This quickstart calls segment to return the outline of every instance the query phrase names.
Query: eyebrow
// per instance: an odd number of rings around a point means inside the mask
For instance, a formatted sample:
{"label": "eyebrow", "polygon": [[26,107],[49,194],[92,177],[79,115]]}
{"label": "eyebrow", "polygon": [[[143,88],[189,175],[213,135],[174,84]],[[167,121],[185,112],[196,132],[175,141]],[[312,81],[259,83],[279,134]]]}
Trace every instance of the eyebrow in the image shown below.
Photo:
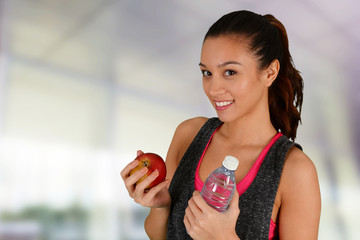
{"label": "eyebrow", "polygon": [[[221,67],[225,67],[225,66],[233,64],[240,65],[242,64],[236,61],[228,61],[223,63],[222,63],[218,65],[219,69]],[[200,62],[199,65],[200,66],[205,67],[206,69],[206,65]]]}

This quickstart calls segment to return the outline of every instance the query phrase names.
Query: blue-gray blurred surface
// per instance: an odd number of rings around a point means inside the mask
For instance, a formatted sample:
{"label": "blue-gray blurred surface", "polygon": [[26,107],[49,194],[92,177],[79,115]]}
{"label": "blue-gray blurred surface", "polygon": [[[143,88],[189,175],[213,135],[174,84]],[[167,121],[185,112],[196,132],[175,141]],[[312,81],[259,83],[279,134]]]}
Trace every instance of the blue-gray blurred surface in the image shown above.
{"label": "blue-gray blurred surface", "polygon": [[234,10],[247,9],[262,14],[271,13],[284,23],[289,35],[290,49],[296,66],[301,72],[305,82],[302,126],[299,127],[297,140],[314,162],[318,171],[322,195],[322,211],[319,239],[357,239],[360,234],[358,223],[360,216],[360,129],[357,125],[360,121],[360,56],[360,2],[353,0],[336,1],[242,0],[217,1],[213,0],[181,1],[156,0],[150,1],[128,0],[0,0],[0,239],[83,240],[108,240],[147,239],[143,227],[143,222],[148,210],[132,202],[123,185],[119,172],[135,156],[138,149],[155,152],[164,157],[176,126],[185,119],[201,115],[209,117],[215,115],[202,90],[201,76],[198,66],[203,37],[210,25],[222,15]]}

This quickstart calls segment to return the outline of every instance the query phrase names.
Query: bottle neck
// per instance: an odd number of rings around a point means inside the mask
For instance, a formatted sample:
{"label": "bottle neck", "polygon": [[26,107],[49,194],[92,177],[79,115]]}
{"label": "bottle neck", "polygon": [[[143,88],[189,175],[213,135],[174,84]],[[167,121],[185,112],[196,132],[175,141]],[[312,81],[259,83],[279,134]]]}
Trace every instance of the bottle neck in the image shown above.
{"label": "bottle neck", "polygon": [[222,169],[223,167],[224,171],[229,172],[234,172],[234,170],[231,170],[222,165]]}

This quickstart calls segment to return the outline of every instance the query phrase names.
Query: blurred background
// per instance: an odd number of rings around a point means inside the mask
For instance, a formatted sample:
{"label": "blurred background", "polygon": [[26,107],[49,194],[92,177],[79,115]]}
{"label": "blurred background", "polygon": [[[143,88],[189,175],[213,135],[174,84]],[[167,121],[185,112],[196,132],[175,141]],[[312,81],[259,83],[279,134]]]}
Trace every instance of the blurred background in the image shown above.
{"label": "blurred background", "polygon": [[234,10],[247,9],[261,14],[270,13],[276,16],[287,28],[292,56],[305,81],[303,113],[303,124],[299,127],[297,140],[314,162],[318,170],[322,196],[322,211],[319,239],[357,239],[360,234],[358,223],[360,216],[360,127],[360,86],[359,79],[360,27],[360,3],[356,0],[333,1],[323,0],[276,0],[270,1],[239,0],[217,1],[213,0],[181,1],[155,0],[0,0],[0,240],[133,240],[147,239],[143,227],[143,222],[148,210],[133,203],[127,193],[119,174],[122,168],[136,156],[136,150],[157,152],[164,158],[176,126],[185,119],[201,115],[211,117],[215,115],[202,90],[201,74],[198,65],[203,36],[214,21],[224,14]]}

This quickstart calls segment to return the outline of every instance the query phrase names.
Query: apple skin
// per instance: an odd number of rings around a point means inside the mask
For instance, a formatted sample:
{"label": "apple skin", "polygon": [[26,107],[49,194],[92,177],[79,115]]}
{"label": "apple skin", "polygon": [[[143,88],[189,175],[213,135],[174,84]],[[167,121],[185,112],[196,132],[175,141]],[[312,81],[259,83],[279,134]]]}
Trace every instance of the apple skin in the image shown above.
{"label": "apple skin", "polygon": [[132,171],[131,169],[130,175],[144,167],[148,167],[148,172],[135,183],[138,184],[141,182],[149,175],[154,171],[157,170],[159,173],[158,177],[148,186],[144,189],[148,190],[165,180],[166,174],[166,166],[164,161],[158,154],[148,152],[138,156],[135,160],[139,160],[138,166],[136,166]]}

